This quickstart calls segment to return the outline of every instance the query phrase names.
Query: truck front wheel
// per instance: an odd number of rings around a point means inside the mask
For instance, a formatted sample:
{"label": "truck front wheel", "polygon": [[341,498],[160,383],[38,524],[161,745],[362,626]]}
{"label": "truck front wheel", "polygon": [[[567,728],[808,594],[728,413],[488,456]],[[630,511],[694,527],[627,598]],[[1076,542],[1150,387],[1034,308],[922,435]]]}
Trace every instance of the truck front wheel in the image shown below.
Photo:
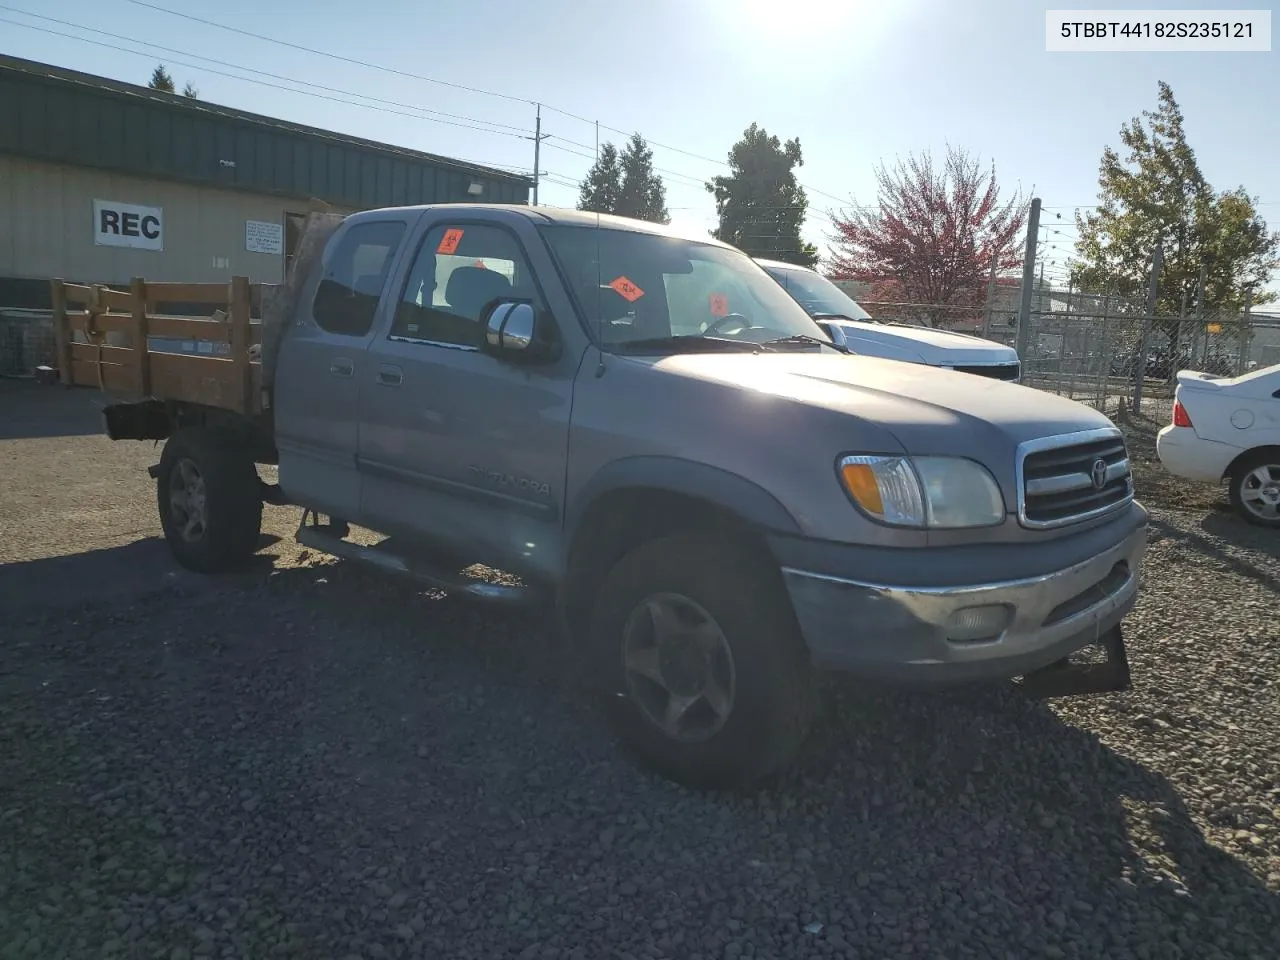
{"label": "truck front wheel", "polygon": [[592,611],[591,642],[608,700],[609,716],[625,746],[647,765],[668,778],[690,786],[716,788],[742,787],[778,770],[790,760],[805,736],[813,710],[813,683],[808,660],[786,596],[773,569],[739,545],[702,535],[681,535],[647,542],[622,559],[605,577]]}
{"label": "truck front wheel", "polygon": [[261,528],[262,506],[259,481],[252,459],[232,441],[204,428],[185,428],[176,432],[166,440],[157,473],[157,502],[162,528],[173,556],[184,567],[207,575],[236,569],[256,551]]}

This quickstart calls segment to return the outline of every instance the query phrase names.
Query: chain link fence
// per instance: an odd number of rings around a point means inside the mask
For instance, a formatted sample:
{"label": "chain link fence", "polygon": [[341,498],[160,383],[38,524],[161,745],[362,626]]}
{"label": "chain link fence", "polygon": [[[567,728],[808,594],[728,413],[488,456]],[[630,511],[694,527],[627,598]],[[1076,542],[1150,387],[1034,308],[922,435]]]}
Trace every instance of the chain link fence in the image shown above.
{"label": "chain link fence", "polygon": [[1001,279],[985,303],[975,307],[858,299],[856,290],[847,290],[875,320],[944,330],[976,336],[1019,350],[1023,384],[1085,402],[1112,416],[1123,408],[1161,417],[1167,414],[1179,370],[1195,370],[1219,377],[1232,377],[1280,362],[1280,314],[1199,309],[1193,304],[1177,313],[1145,313],[1145,303],[1104,292],[1096,292],[1034,281],[1023,333],[1020,337],[1021,281]]}
{"label": "chain link fence", "polygon": [[11,378],[25,378],[34,377],[36,368],[42,365],[54,365],[56,354],[51,312],[47,311],[14,309],[0,309],[0,376]]}

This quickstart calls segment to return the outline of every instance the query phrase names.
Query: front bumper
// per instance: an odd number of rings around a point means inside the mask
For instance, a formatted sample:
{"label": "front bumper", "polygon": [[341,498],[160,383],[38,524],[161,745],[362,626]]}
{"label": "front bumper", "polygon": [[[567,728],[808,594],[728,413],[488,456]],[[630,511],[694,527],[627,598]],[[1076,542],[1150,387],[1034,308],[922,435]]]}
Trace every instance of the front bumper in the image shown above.
{"label": "front bumper", "polygon": [[[896,586],[862,581],[784,566],[781,571],[814,666],[875,678],[926,684],[1014,678],[1046,666],[1100,640],[1119,623],[1135,603],[1140,570],[1146,547],[1146,525],[1141,523],[1110,547],[1069,566],[1029,578],[955,586]],[[1006,609],[1007,623],[997,634],[978,640],[950,640],[952,616],[968,608],[1000,605]]]}

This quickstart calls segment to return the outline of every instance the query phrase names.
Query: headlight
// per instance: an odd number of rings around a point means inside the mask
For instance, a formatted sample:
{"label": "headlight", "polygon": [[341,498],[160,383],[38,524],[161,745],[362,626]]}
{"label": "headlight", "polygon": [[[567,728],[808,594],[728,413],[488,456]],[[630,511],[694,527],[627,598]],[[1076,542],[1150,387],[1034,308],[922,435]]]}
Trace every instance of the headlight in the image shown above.
{"label": "headlight", "polygon": [[859,506],[876,520],[890,525],[923,528],[952,528],[994,525],[1004,521],[1005,508],[999,487],[987,469],[972,460],[955,457],[914,457],[851,455],[839,459],[838,470],[845,489]]}

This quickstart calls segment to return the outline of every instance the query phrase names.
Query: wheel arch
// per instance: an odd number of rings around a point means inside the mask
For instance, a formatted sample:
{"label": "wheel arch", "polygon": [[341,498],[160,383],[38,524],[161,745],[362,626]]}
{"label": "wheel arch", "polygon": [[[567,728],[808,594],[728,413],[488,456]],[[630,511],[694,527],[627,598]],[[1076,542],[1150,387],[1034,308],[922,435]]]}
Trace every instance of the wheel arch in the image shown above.
{"label": "wheel arch", "polygon": [[1280,444],[1264,444],[1246,449],[1237,455],[1223,471],[1222,480],[1233,481],[1236,472],[1240,465],[1255,458],[1260,454],[1266,452],[1275,456],[1280,464]]}
{"label": "wheel arch", "polygon": [[772,558],[766,539],[767,533],[800,534],[800,524],[779,500],[755,482],[722,469],[679,458],[648,456],[616,461],[599,471],[585,486],[566,517],[566,553],[558,605],[572,636],[580,636],[589,612],[590,600],[602,578],[623,556],[645,542],[683,530],[699,529],[720,533],[739,542],[743,548]]}
{"label": "wheel arch", "polygon": [[103,408],[102,413],[107,436],[113,440],[166,440],[181,429],[203,428],[222,437],[227,442],[245,446],[255,462],[273,464],[279,461],[270,430],[259,420],[230,410],[188,402],[149,399],[143,401],[112,403]]}

